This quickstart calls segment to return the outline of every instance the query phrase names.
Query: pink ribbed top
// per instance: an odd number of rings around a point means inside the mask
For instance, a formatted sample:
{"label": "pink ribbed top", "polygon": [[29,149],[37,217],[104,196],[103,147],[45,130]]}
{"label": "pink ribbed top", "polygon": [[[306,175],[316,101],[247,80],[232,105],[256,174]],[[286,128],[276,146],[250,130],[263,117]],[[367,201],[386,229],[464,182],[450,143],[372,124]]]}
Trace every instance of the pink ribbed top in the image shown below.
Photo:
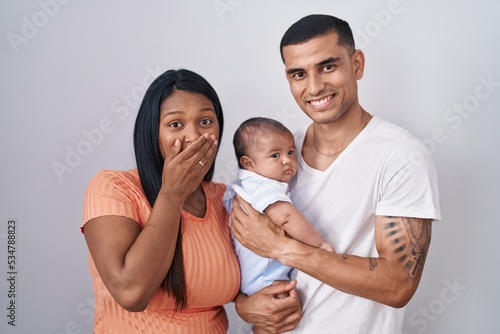
{"label": "pink ribbed top", "polygon": [[[159,289],[151,300],[146,310],[142,312],[128,312],[117,304],[104,285],[89,253],[89,264],[96,301],[95,306],[94,333],[98,334],[154,333],[191,333],[195,334],[212,333],[227,333],[228,321],[223,305],[233,300],[239,290],[240,278],[239,266],[231,241],[228,223],[228,215],[222,204],[222,196],[225,188],[223,184],[203,182],[202,186],[207,199],[207,211],[204,218],[198,218],[182,210],[183,251],[188,307],[184,310],[173,313],[174,299]],[[82,232],[86,222],[93,218],[108,215],[116,215],[128,217],[136,221],[141,227],[145,225],[151,212],[151,208],[142,190],[137,170],[121,171],[106,171],[99,172],[92,180],[86,190],[84,202]]]}

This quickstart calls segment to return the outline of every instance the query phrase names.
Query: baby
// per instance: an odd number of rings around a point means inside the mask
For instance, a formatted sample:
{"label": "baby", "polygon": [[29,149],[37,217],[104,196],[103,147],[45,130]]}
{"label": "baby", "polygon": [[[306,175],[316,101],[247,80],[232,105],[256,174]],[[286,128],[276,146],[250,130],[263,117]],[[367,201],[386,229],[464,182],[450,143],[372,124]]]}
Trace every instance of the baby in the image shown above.
{"label": "baby", "polygon": [[[268,118],[258,117],[247,120],[241,124],[234,134],[233,143],[239,167],[236,180],[228,186],[223,199],[226,208],[230,213],[235,193],[249,203],[258,211],[266,214],[291,237],[312,246],[333,252],[333,247],[323,239],[306,218],[294,207],[288,193],[288,181],[297,173],[296,152],[293,134],[279,122]],[[250,295],[275,282],[291,280],[289,275],[291,268],[283,265],[277,260],[262,257],[243,247],[233,235],[234,247],[240,263],[242,278],[240,290],[245,294]],[[286,296],[275,296],[281,298]]]}

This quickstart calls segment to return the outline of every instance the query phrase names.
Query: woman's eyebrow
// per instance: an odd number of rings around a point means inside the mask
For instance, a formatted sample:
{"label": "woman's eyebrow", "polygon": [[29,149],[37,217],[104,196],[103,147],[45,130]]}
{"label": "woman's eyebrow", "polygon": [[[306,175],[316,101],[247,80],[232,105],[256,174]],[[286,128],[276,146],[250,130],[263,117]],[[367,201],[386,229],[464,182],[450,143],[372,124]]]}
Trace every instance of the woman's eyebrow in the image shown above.
{"label": "woman's eyebrow", "polygon": [[159,117],[161,118],[172,115],[181,114],[185,112],[178,110],[170,110],[168,111],[162,110],[160,113],[161,116]]}

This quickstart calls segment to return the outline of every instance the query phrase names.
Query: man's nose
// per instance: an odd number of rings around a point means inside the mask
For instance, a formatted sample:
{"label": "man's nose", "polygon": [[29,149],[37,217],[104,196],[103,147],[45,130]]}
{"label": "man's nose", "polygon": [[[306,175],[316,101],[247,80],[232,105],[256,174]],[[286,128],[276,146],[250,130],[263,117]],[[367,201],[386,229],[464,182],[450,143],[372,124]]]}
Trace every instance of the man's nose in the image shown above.
{"label": "man's nose", "polygon": [[319,94],[324,88],[324,83],[321,78],[318,74],[313,74],[308,77],[308,85],[307,89],[309,94],[314,96]]}

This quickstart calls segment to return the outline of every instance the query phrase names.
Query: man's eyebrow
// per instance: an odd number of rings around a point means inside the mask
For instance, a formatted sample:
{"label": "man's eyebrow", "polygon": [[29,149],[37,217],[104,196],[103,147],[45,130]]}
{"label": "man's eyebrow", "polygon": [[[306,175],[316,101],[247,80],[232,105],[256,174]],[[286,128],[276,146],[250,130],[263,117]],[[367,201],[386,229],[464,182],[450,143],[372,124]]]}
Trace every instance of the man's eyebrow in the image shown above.
{"label": "man's eyebrow", "polygon": [[[324,60],[323,60],[316,64],[314,65],[317,67],[323,66],[329,64],[336,63],[340,62],[340,57],[330,57]],[[290,75],[298,72],[302,72],[305,70],[302,68],[291,68],[287,70],[286,69],[286,73]]]}
{"label": "man's eyebrow", "polygon": [[316,66],[322,66],[328,64],[334,63],[338,63],[340,60],[340,58],[338,57],[330,57],[316,64]]}
{"label": "man's eyebrow", "polygon": [[298,72],[301,72],[305,71],[301,68],[291,68],[287,70],[286,69],[286,73],[289,75],[291,75]]}

